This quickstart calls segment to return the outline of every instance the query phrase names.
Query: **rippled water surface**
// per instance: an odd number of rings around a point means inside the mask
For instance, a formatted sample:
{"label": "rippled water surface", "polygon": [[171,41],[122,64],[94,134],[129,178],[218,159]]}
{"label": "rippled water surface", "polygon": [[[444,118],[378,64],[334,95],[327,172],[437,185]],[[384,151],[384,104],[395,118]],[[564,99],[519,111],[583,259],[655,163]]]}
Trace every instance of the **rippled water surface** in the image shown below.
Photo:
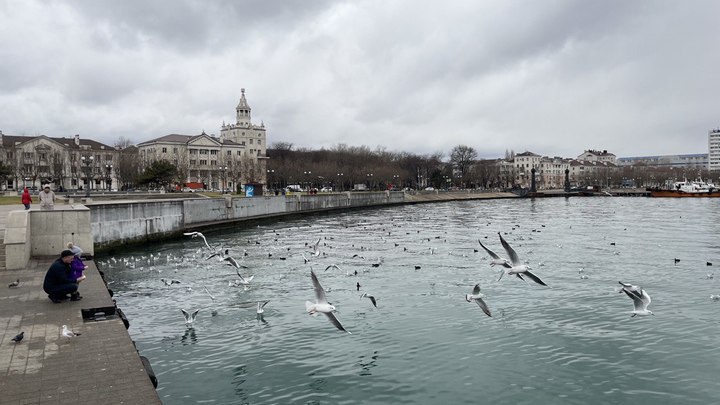
{"label": "rippled water surface", "polygon": [[[449,202],[324,214],[205,233],[210,244],[221,245],[246,266],[243,276],[255,276],[249,288],[228,286],[239,277],[223,262],[206,259],[201,240],[186,238],[127,250],[99,262],[131,323],[130,332],[141,353],[149,358],[160,382],[158,393],[165,404],[205,403],[296,404],[404,404],[510,403],[514,404],[713,403],[720,401],[720,301],[711,301],[710,294],[720,294],[720,276],[707,278],[720,263],[720,199],[682,200],[637,198],[538,199]],[[500,279],[477,240],[504,256],[497,233],[501,233],[549,288],[506,276]],[[323,315],[313,318],[305,312],[305,300],[315,300],[309,269],[315,270],[342,323],[352,334],[340,333]],[[632,300],[618,292],[618,280],[640,285],[651,295],[653,316],[631,318]],[[494,317],[485,316],[478,306],[463,299],[479,282]],[[201,309],[193,328],[186,328],[180,309]],[[320,238],[321,257],[311,258],[307,245]],[[269,300],[262,320],[256,318],[256,301]],[[364,291],[378,298],[378,309],[360,295]],[[181,283],[166,287],[159,278],[178,279]],[[324,269],[334,263],[341,269]]]}

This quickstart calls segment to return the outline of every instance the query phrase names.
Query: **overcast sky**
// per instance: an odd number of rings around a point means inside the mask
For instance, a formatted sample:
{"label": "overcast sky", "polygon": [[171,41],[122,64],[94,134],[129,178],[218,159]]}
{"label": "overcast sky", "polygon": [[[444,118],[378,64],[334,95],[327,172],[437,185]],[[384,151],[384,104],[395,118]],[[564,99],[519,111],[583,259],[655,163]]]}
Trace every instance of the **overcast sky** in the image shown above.
{"label": "overcast sky", "polygon": [[575,157],[587,149],[606,149],[619,157],[708,152],[707,131],[720,125],[720,1],[534,1],[424,1],[418,0],[318,1],[238,1],[182,0],[62,1],[0,0],[0,131],[13,135],[81,136],[112,144],[123,135],[136,143],[172,133],[197,134],[203,131],[219,135],[222,122],[233,122],[241,88],[245,88],[254,123],[265,122],[269,144],[282,141],[314,149],[344,144],[424,154],[449,151],[458,144],[473,146],[481,157],[501,157],[507,149],[552,156]]}

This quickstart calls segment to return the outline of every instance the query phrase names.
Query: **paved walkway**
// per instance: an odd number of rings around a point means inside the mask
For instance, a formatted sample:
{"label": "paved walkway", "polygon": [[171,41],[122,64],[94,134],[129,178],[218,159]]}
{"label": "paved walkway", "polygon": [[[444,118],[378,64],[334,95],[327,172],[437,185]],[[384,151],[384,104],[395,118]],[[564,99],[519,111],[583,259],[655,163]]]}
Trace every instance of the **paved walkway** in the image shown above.
{"label": "paved walkway", "polygon": [[[161,404],[160,400],[145,370],[122,321],[116,317],[98,321],[83,320],[81,309],[110,307],[114,304],[93,261],[87,261],[86,280],[81,283],[79,290],[84,299],[76,302],[67,301],[57,304],[52,303],[41,288],[45,273],[55,257],[32,258],[25,270],[0,270],[0,404]],[[62,325],[66,325],[81,336],[73,338],[62,337]],[[20,332],[24,332],[24,338],[19,344],[10,340]],[[8,288],[8,284],[19,279],[21,284],[16,288]]]}

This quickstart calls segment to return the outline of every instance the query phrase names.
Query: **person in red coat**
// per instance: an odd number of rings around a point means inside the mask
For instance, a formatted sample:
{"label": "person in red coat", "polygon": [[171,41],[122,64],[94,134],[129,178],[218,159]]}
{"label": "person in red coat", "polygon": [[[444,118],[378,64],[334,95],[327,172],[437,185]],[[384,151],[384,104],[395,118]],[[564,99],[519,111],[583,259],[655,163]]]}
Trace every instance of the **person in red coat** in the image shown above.
{"label": "person in red coat", "polygon": [[23,203],[25,207],[25,211],[30,209],[30,205],[32,201],[29,191],[27,187],[25,187],[22,195],[21,199],[22,205]]}

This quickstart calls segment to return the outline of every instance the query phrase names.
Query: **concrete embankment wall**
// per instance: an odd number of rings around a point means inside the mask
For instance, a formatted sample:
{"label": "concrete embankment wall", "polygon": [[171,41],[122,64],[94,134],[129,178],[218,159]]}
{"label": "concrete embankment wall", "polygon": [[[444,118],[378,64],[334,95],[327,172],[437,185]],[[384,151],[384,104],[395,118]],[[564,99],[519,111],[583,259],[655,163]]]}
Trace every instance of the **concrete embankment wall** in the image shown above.
{"label": "concrete embankment wall", "polygon": [[350,192],[342,193],[311,195],[298,195],[239,198],[226,197],[222,198],[165,200],[161,201],[139,201],[108,203],[88,205],[90,209],[93,240],[96,250],[108,249],[122,244],[164,239],[194,228],[233,222],[306,212],[310,212],[405,203],[406,199],[403,192]]}

